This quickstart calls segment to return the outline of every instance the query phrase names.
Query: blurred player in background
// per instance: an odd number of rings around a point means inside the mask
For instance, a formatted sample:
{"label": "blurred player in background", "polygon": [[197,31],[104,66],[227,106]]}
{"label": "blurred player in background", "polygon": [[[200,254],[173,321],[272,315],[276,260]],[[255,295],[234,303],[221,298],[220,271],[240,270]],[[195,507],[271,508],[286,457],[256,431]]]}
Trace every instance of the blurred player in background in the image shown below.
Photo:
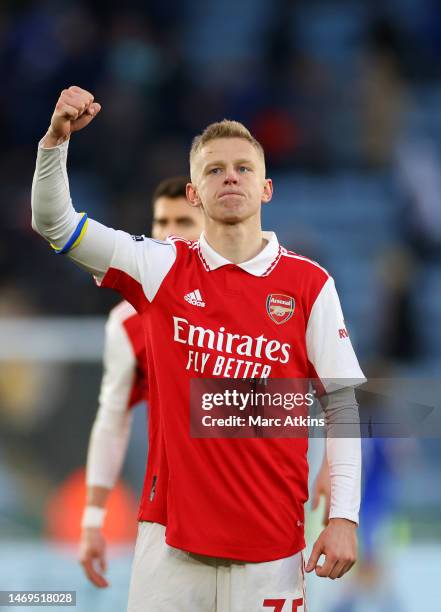
{"label": "blurred player in background", "polygon": [[[168,473],[165,492],[149,459],[139,516],[140,520],[129,595],[129,612],[177,610],[196,612],[277,609],[305,610],[303,569],[333,579],[343,576],[355,563],[360,490],[360,438],[335,438],[337,424],[356,423],[358,413],[353,386],[364,380],[347,333],[333,279],[317,263],[282,248],[274,233],[261,230],[261,204],[272,199],[272,181],[266,177],[263,148],[242,124],[226,121],[209,126],[194,142],[190,153],[191,184],[187,185],[187,197],[193,206],[203,208],[205,231],[196,244],[177,238],[159,242],[108,228],[73,209],[66,179],[67,142],[72,133],[86,127],[101,109],[89,92],[74,86],[62,92],[39,150],[33,188],[33,226],[60,253],[64,253],[93,275],[99,285],[117,289],[142,315],[149,371],[149,407],[153,421],[160,416],[163,451],[157,468]],[[329,522],[315,543],[305,569],[303,565],[304,531],[304,504],[307,498],[307,440],[279,438],[206,439],[189,436],[190,382],[200,377],[241,378],[319,378],[326,392],[327,454],[332,490]],[[281,315],[271,311],[272,303],[285,306]],[[167,530],[163,528],[164,495],[166,492]]]}
{"label": "blurred player in background", "polygon": [[[363,458],[362,496],[359,538],[361,547],[357,570],[345,585],[345,589],[339,602],[331,607],[332,612],[363,612],[368,609],[377,612],[401,612],[403,607],[387,577],[384,567],[385,561],[384,556],[387,545],[387,533],[380,532],[393,515],[394,505],[394,481],[400,466],[406,465],[406,461],[415,451],[415,446],[407,440],[375,437],[362,440]],[[324,497],[323,525],[328,524],[330,483],[329,469],[325,458],[314,482],[311,496],[313,510],[318,507],[320,497]]]}
{"label": "blurred player in background", "polygon": [[[106,570],[106,545],[102,530],[108,497],[118,478],[123,464],[132,425],[131,409],[147,398],[148,389],[147,376],[147,361],[141,317],[127,301],[123,301],[110,311],[105,331],[105,345],[103,361],[104,370],[99,399],[99,406],[90,438],[86,472],[87,500],[83,516],[80,552],[80,560],[87,576],[97,587],[107,587],[108,583],[103,574]],[[203,228],[203,217],[200,210],[189,205],[186,196],[187,177],[174,177],[162,181],[155,190],[152,200],[153,215],[152,238],[164,241],[168,235],[177,235],[189,240],[198,240]],[[157,431],[156,427],[149,423],[150,436]],[[151,446],[153,453],[158,446],[154,440]]]}

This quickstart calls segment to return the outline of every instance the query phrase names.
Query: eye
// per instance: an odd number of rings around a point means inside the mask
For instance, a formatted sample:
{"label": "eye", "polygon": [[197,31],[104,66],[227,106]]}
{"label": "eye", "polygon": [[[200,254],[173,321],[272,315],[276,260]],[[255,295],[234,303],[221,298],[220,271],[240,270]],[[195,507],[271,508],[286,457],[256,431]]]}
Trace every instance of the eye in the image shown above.
{"label": "eye", "polygon": [[215,175],[220,173],[221,171],[221,169],[217,167],[210,169],[210,171],[208,171],[212,174],[216,174]]}
{"label": "eye", "polygon": [[251,169],[245,166],[240,166],[239,168],[239,172],[242,173],[246,173],[250,171],[251,171]]}

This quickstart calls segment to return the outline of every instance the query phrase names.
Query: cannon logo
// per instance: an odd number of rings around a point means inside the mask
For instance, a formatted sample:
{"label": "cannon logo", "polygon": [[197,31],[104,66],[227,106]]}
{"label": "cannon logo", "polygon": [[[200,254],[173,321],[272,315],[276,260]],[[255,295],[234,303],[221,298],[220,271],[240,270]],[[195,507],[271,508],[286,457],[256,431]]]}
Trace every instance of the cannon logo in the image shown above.
{"label": "cannon logo", "polygon": [[281,294],[268,294],[266,301],[266,307],[269,317],[277,324],[282,324],[288,321],[293,315],[295,308],[295,301],[293,297]]}

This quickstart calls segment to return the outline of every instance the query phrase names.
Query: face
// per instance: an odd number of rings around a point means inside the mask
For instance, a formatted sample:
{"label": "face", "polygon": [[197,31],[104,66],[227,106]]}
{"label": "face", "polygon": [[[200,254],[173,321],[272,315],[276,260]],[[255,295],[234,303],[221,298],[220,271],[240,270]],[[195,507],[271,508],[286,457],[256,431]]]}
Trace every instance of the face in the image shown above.
{"label": "face", "polygon": [[203,229],[203,216],[198,208],[191,207],[185,197],[172,198],[163,196],[154,201],[153,212],[152,237],[158,240],[164,240],[169,235],[176,235],[184,238],[188,240],[197,240]]}
{"label": "face", "polygon": [[263,160],[254,146],[246,140],[239,138],[221,138],[208,142],[196,155],[192,164],[192,183],[187,186],[187,196],[192,206],[202,206],[207,218],[223,224],[234,224],[242,222],[253,216],[260,216],[261,202],[269,202],[272,196],[272,181],[265,178],[265,169]]}

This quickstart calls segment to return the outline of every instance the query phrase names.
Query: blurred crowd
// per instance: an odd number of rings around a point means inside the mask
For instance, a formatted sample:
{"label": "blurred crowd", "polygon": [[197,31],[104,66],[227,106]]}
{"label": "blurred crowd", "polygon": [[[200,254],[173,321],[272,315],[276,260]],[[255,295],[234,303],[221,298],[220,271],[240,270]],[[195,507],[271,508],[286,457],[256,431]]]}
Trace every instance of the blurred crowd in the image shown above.
{"label": "blurred crowd", "polygon": [[[403,192],[392,194],[413,209],[402,229],[403,237],[419,250],[440,252],[440,213],[435,190],[441,178],[431,125],[414,125],[426,109],[417,99],[419,91],[437,90],[441,73],[441,8],[430,0],[389,0],[380,4],[358,1],[225,0],[221,3],[176,0],[139,2],[45,0],[10,2],[0,5],[0,67],[2,76],[0,126],[3,144],[0,168],[0,194],[3,216],[0,232],[0,314],[53,313],[83,314],[104,313],[113,299],[105,292],[90,291],[88,278],[48,252],[30,228],[30,186],[37,143],[46,130],[55,101],[63,88],[75,83],[93,92],[104,108],[97,122],[72,142],[69,162],[71,185],[76,207],[107,223],[137,233],[150,231],[150,195],[157,181],[170,174],[187,172],[187,153],[192,137],[210,122],[225,117],[242,120],[261,141],[267,153],[269,173],[331,175],[351,168],[367,173],[403,171],[396,180]],[[60,291],[55,275],[62,276],[71,291]],[[422,185],[421,172],[431,185]],[[353,206],[357,207],[357,194],[353,193]]]}

